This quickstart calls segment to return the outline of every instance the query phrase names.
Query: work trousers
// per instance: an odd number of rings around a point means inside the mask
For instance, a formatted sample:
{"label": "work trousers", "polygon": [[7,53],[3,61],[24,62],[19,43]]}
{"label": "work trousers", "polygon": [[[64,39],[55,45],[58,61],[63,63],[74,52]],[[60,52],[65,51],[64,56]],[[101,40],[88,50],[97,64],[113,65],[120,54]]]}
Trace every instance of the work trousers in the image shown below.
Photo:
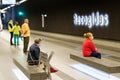
{"label": "work trousers", "polygon": [[24,37],[24,48],[23,49],[24,53],[26,53],[28,48],[29,40],[29,35],[28,37]]}
{"label": "work trousers", "polygon": [[13,45],[12,38],[13,40],[13,32],[10,32],[10,44]]}

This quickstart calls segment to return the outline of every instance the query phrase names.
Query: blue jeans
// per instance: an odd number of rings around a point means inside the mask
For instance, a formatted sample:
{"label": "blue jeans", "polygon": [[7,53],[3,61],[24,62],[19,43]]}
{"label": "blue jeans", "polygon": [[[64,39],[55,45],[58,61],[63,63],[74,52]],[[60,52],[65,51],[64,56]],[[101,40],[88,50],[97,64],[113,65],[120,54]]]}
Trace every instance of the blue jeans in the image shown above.
{"label": "blue jeans", "polygon": [[92,52],[90,56],[93,57],[95,57],[101,59],[101,53],[97,52]]}

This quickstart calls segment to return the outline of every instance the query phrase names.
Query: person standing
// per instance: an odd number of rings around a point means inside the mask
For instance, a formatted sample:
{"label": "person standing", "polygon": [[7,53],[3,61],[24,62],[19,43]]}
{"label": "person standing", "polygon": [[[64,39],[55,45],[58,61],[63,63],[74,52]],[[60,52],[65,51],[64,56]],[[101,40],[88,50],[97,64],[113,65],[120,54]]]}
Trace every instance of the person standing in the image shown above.
{"label": "person standing", "polygon": [[20,27],[18,22],[16,22],[15,26],[13,28],[14,40],[14,44],[15,46],[19,45],[19,37],[20,31]]}
{"label": "person standing", "polygon": [[86,38],[83,43],[82,48],[82,52],[84,57],[95,57],[101,59],[101,53],[99,53],[92,40],[94,39],[92,38],[94,38],[92,33],[90,32],[86,33],[84,35],[85,39]]}
{"label": "person standing", "polygon": [[8,24],[8,29],[10,33],[10,44],[13,45],[13,41],[12,43],[13,37],[13,20],[11,18]]}
{"label": "person standing", "polygon": [[25,19],[23,24],[22,25],[21,32],[22,30],[22,35],[24,38],[24,42],[23,40],[24,44],[23,47],[24,45],[23,52],[26,53],[27,53],[28,45],[29,44],[30,32],[29,23],[28,25],[29,21],[28,19]]}

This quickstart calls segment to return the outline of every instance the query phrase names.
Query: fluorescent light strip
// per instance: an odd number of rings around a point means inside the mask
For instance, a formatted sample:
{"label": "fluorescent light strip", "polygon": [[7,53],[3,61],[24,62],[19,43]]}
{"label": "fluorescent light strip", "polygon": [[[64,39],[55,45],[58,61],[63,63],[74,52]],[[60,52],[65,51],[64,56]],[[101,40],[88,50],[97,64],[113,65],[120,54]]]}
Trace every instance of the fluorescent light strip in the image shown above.
{"label": "fluorescent light strip", "polygon": [[81,63],[80,64],[76,64],[70,65],[71,67],[75,68],[75,69],[85,73],[97,79],[104,80],[109,80],[110,79],[110,75],[109,74],[102,71],[89,66]]}
{"label": "fluorescent light strip", "polygon": [[112,75],[110,75],[110,80],[120,80],[120,78],[116,77]]}
{"label": "fluorescent light strip", "polygon": [[20,4],[28,0],[23,0],[19,2]]}
{"label": "fluorescent light strip", "polygon": [[23,3],[27,1],[28,0],[24,0],[20,1],[15,4],[13,4],[3,9],[0,9],[4,11],[10,8],[15,6],[15,5]]}
{"label": "fluorescent light strip", "polygon": [[17,76],[18,80],[29,80],[20,70],[16,68],[17,69],[12,69],[12,70],[16,76]]}

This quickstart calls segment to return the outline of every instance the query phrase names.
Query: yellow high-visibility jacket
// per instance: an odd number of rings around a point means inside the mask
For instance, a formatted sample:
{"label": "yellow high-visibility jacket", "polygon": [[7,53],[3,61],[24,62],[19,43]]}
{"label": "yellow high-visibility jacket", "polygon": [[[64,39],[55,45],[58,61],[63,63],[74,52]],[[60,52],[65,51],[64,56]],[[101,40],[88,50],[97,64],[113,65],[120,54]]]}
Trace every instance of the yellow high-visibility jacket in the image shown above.
{"label": "yellow high-visibility jacket", "polygon": [[20,33],[20,26],[18,25],[17,27],[16,24],[13,28],[13,34],[15,35],[19,35]]}
{"label": "yellow high-visibility jacket", "polygon": [[11,22],[8,23],[8,28],[9,32],[13,32],[13,23]]}

